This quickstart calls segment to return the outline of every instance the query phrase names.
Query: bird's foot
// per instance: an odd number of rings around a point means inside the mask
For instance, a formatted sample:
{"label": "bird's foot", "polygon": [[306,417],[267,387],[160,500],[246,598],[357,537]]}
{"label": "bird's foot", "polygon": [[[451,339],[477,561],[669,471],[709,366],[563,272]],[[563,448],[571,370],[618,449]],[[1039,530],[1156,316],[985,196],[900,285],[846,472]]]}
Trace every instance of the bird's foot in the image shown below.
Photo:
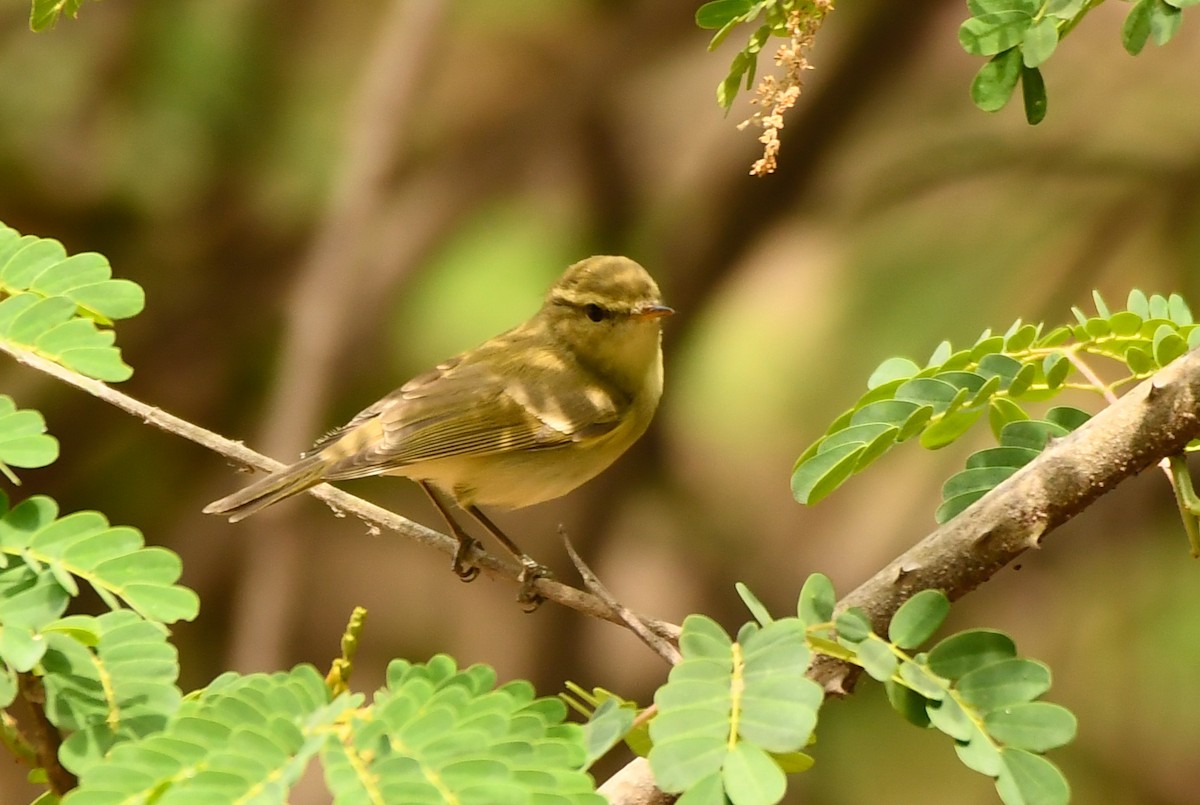
{"label": "bird's foot", "polygon": [[543,578],[554,578],[549,568],[537,562],[527,555],[521,555],[519,559],[522,565],[522,569],[518,577],[520,587],[517,597],[518,602],[526,613],[531,613],[537,609],[545,599],[536,589],[536,580]]}
{"label": "bird's foot", "polygon": [[458,543],[452,562],[452,569],[462,582],[471,582],[477,577],[480,571],[479,567],[471,563],[470,554],[480,545],[477,541],[469,537],[459,536]]}

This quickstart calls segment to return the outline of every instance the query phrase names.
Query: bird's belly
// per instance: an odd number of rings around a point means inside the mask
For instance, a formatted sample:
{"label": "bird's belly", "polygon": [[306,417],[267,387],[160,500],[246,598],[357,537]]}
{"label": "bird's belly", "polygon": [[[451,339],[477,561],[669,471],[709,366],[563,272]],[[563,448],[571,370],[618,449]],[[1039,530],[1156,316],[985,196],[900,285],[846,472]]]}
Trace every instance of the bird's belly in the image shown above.
{"label": "bird's belly", "polygon": [[564,456],[561,452],[573,447],[475,456],[451,457],[397,470],[396,474],[428,482],[453,498],[461,505],[477,505],[487,507],[520,508],[556,498],[568,493],[589,480],[606,468],[621,452],[610,455]]}

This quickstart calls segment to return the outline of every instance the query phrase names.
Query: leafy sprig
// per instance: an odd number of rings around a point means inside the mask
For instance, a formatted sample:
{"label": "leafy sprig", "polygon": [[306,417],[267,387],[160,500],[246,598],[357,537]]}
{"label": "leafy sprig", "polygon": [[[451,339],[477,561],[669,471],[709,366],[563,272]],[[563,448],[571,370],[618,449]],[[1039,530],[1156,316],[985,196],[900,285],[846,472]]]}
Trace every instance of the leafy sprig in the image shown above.
{"label": "leafy sprig", "polygon": [[939,590],[921,590],[906,601],[892,617],[886,638],[875,633],[865,614],[853,608],[834,614],[834,589],[828,577],[814,573],[803,586],[798,609],[814,649],[862,667],[870,677],[884,684],[892,706],[915,726],[938,729],[954,740],[956,753],[965,766],[995,779],[1001,800],[1010,805],[1055,805],[1069,801],[1069,785],[1059,769],[1042,754],[1074,740],[1077,721],[1066,708],[1037,699],[1050,688],[1050,669],[1042,663],[1019,657],[1012,639],[999,631],[983,629],[967,630],[942,639],[926,652],[912,653],[933,637],[949,612],[949,602]]}
{"label": "leafy sprig", "polygon": [[122,279],[112,279],[108,260],[95,252],[69,256],[58,241],[22,235],[0,224],[0,339],[16,347],[33,352],[81,374],[105,381],[125,381],[133,371],[121,358],[111,326],[114,321],[136,315],[144,307],[144,291],[135,283]]}
{"label": "leafy sprig", "polygon": [[[959,41],[966,53],[990,59],[976,74],[971,86],[971,98],[983,111],[996,111],[1008,104],[1019,82],[1022,86],[1025,117],[1034,126],[1044,118],[1047,110],[1047,96],[1041,68],[1054,53],[1061,39],[1077,26],[1087,13],[1104,0],[968,0],[967,5],[971,15],[959,28]],[[1165,45],[1178,31],[1183,9],[1197,4],[1199,0],[1136,0],[1128,14],[1122,30],[1122,44],[1131,55],[1137,55],[1151,38],[1160,46]]]}
{"label": "leafy sprig", "polygon": [[[1090,415],[1078,409],[1058,406],[1037,421],[1027,411],[1028,404],[1049,401],[1066,389],[1085,389],[1105,396],[1150,375],[1200,343],[1200,329],[1181,296],[1149,296],[1136,289],[1130,293],[1124,310],[1112,311],[1100,295],[1094,294],[1095,316],[1074,307],[1075,323],[1052,328],[1016,321],[1001,335],[986,329],[971,347],[958,349],[943,341],[922,367],[907,358],[889,358],[868,379],[868,391],[798,458],[792,475],[792,491],[798,502],[812,504],[833,492],[853,474],[871,465],[898,443],[914,439],[930,450],[953,443],[986,416],[998,445],[970,456],[966,470],[947,481],[939,522],[948,520],[1041,451],[1050,437],[1062,436],[1083,424]],[[1101,381],[1086,362],[1091,357],[1102,357],[1120,365],[1124,374],[1109,382]]]}

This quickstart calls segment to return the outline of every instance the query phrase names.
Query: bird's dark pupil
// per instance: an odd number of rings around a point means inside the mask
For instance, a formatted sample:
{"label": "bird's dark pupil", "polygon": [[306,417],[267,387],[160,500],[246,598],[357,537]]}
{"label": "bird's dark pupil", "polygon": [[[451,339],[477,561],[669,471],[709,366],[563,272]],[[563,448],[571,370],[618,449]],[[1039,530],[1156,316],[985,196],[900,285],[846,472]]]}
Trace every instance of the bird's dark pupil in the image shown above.
{"label": "bird's dark pupil", "polygon": [[606,318],[607,312],[597,304],[589,303],[584,308],[585,313],[591,321],[598,322]]}

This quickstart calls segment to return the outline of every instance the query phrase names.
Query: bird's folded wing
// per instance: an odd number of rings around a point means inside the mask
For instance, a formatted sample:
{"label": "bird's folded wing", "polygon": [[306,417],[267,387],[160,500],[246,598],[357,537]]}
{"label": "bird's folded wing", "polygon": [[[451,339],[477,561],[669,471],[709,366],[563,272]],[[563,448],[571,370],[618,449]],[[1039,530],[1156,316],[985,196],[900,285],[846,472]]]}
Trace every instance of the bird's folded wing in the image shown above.
{"label": "bird's folded wing", "polygon": [[452,360],[413,380],[358,415],[343,428],[330,434],[310,452],[325,451],[336,461],[326,476],[334,480],[372,475],[419,462],[464,455],[483,455],[511,451],[553,448],[600,435],[616,427],[627,402],[599,384],[556,384],[548,371],[532,366],[518,373],[502,376],[486,365]]}

